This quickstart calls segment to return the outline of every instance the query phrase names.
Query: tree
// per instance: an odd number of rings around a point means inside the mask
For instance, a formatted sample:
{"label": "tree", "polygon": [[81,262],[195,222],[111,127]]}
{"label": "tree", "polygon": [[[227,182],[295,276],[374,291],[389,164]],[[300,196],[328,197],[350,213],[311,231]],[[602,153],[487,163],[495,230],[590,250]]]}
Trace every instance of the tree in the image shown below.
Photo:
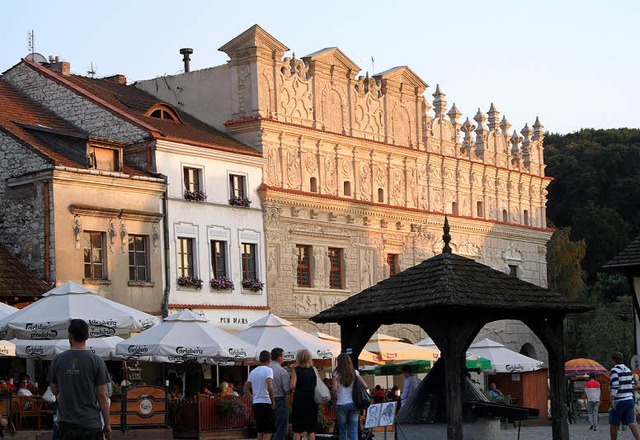
{"label": "tree", "polygon": [[556,229],[547,245],[547,265],[549,288],[571,299],[582,299],[586,288],[585,275],[582,269],[581,264],[586,252],[586,245],[584,240],[574,241],[570,239],[571,228],[566,227],[564,228]]}

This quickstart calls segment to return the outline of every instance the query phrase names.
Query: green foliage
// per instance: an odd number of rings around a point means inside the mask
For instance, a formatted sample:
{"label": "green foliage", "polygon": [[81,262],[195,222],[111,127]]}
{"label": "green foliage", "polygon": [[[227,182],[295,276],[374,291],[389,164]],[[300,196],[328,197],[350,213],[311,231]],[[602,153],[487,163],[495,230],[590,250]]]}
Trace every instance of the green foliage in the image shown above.
{"label": "green foliage", "polygon": [[548,216],[553,223],[560,227],[570,226],[572,230],[571,237],[574,241],[585,240],[587,247],[583,264],[589,282],[594,282],[599,269],[626,246],[640,231],[640,156],[640,130],[623,128],[602,130],[587,129],[565,135],[547,134],[545,141],[545,160],[547,164],[546,174],[554,178],[548,189]]}
{"label": "green foliage", "polygon": [[611,302],[615,302],[618,298],[631,295],[631,291],[629,283],[626,277],[617,273],[605,273],[601,272],[597,274],[597,281],[588,288],[586,296],[591,303],[598,304],[607,304]]}
{"label": "green foliage", "polygon": [[554,291],[560,293],[568,298],[577,299],[582,299],[586,286],[584,272],[581,267],[581,263],[585,255],[586,246],[584,239],[576,242],[570,240],[571,227],[556,229],[547,245],[547,264],[549,288]]}
{"label": "green foliage", "polygon": [[621,296],[611,303],[598,305],[594,311],[584,314],[567,317],[565,347],[567,360],[582,357],[596,360],[607,368],[611,367],[611,351],[618,350],[624,352],[627,362],[633,353],[633,330],[631,296]]}

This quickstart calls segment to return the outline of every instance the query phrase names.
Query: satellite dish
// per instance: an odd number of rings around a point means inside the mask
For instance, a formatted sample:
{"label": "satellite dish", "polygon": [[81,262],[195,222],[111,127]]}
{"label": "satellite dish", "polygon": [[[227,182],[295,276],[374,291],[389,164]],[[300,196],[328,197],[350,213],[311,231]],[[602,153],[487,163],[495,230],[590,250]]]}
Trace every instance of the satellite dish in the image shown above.
{"label": "satellite dish", "polygon": [[25,58],[40,64],[43,64],[48,62],[47,60],[42,54],[33,52],[34,53],[29,53]]}

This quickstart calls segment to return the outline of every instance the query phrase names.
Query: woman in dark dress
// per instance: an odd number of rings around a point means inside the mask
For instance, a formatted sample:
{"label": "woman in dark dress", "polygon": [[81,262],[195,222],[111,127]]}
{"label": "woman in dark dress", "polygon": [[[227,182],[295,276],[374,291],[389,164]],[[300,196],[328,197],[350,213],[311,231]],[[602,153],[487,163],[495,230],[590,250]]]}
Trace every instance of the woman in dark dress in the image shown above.
{"label": "woman in dark dress", "polygon": [[298,352],[296,358],[296,365],[291,374],[291,389],[294,393],[292,412],[291,418],[292,422],[293,440],[300,440],[302,433],[307,433],[309,440],[315,440],[315,436],[318,410],[318,406],[314,399],[314,393],[317,379],[315,370],[312,363],[311,354],[309,350],[303,349]]}

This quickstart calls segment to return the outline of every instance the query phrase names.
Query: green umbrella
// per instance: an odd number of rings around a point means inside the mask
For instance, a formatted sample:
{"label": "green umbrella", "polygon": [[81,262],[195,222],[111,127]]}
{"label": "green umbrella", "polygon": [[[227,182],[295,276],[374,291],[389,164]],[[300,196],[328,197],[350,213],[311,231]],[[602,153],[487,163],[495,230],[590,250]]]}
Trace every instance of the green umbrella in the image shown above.
{"label": "green umbrella", "polygon": [[[388,364],[372,367],[366,367],[360,370],[360,373],[364,375],[371,374],[378,376],[390,376],[402,374],[402,367],[406,365],[411,366],[413,374],[425,373],[429,372],[432,366],[431,361],[419,360],[416,361],[412,361],[392,364]],[[467,359],[466,364],[467,369],[491,370],[491,363],[488,359],[480,357],[471,359]]]}

